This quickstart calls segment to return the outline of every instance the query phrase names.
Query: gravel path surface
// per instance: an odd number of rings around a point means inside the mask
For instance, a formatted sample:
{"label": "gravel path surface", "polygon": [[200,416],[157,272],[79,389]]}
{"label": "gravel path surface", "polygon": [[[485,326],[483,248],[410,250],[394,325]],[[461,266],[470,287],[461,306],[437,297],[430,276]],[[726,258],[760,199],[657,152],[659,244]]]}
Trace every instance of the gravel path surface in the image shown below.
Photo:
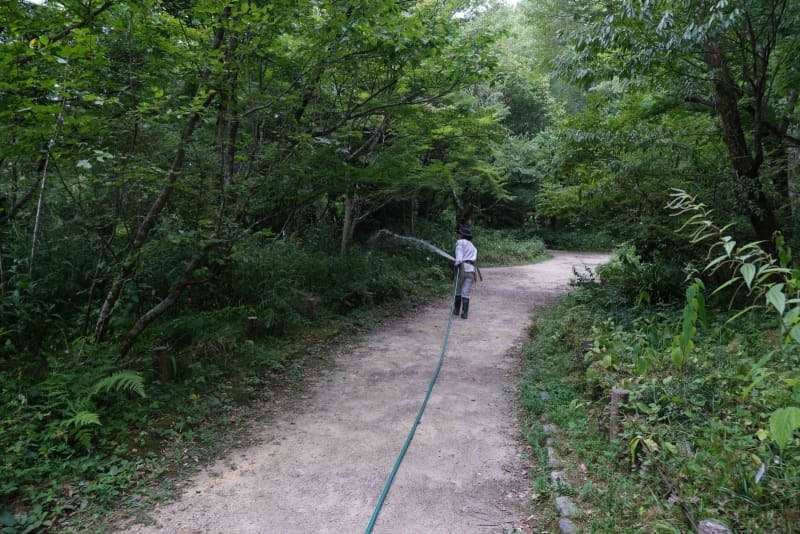
{"label": "gravel path surface", "polygon": [[[364,533],[387,478],[416,417],[440,355],[448,320],[449,302],[439,301],[365,336],[335,357],[335,364],[320,375],[304,396],[304,403],[253,431],[260,439],[260,444],[235,451],[196,476],[176,500],[153,509],[149,525],[133,525],[122,531],[132,534],[157,533]],[[530,266],[483,269],[484,280],[475,286],[468,321],[454,317],[444,364],[423,417],[375,525],[374,533],[409,534],[434,533],[499,533],[522,523],[520,504],[526,497],[525,468],[513,404],[520,350],[535,309],[567,289],[575,267],[579,272],[608,260],[607,254],[553,252],[550,260]]]}

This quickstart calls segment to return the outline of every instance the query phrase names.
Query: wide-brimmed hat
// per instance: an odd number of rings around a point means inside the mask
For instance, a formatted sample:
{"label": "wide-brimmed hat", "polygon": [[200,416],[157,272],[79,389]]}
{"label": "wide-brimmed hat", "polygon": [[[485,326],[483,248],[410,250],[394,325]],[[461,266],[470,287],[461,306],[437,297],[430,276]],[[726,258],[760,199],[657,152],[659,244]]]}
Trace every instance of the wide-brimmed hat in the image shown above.
{"label": "wide-brimmed hat", "polygon": [[456,232],[462,236],[466,238],[472,238],[472,234],[469,228],[465,227],[461,227],[457,228]]}

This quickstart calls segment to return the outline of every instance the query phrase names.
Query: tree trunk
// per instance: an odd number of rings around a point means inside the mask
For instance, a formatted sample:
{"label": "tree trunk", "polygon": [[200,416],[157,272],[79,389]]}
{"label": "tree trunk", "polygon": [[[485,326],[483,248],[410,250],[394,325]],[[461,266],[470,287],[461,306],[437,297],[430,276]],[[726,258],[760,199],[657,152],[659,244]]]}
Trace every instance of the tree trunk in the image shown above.
{"label": "tree trunk", "polygon": [[[369,206],[359,197],[358,192],[359,185],[357,183],[349,188],[344,197],[344,205],[345,209],[342,232],[342,239],[340,253],[344,254],[348,245],[352,242],[355,227],[368,216],[384,205],[382,202],[379,206]],[[369,166],[371,151],[375,146],[382,143],[390,123],[390,115],[385,114],[379,127],[375,129],[367,140],[357,147],[351,145],[346,163],[348,165],[355,165],[360,162],[363,167]],[[349,172],[346,180],[350,181]]]}
{"label": "tree trunk", "polygon": [[238,39],[233,36],[229,40],[226,55],[226,73],[224,86],[221,91],[222,101],[221,105],[222,125],[221,139],[222,143],[222,161],[223,187],[234,185],[236,145],[239,123],[237,108],[238,69],[235,62],[235,56],[238,45]]}
{"label": "tree trunk", "polygon": [[455,190],[451,188],[451,191],[453,198],[456,215],[456,227],[468,225],[473,208],[472,204],[467,204],[462,201]]}
{"label": "tree trunk", "polygon": [[353,237],[357,219],[357,215],[358,193],[354,189],[352,192],[348,191],[344,197],[344,214],[342,226],[342,234],[340,252],[343,256],[347,248]]}
{"label": "tree trunk", "polygon": [[[774,210],[765,193],[760,173],[761,159],[754,156],[748,147],[739,107],[740,91],[730,72],[725,52],[717,42],[711,41],[707,46],[705,58],[707,64],[714,72],[715,103],[720,117],[723,129],[723,140],[728,150],[733,168],[743,188],[742,199],[746,213],[758,239],[763,242],[762,248],[774,256],[776,252],[773,237],[778,228]],[[753,149],[757,154],[763,151],[761,138],[755,138],[754,143],[759,145]],[[757,100],[764,95],[754,95]]]}
{"label": "tree trunk", "polygon": [[41,219],[41,214],[45,191],[47,174],[52,154],[52,149],[60,132],[63,121],[66,98],[61,97],[60,109],[57,118],[53,134],[47,145],[46,153],[40,181],[40,190],[35,213],[34,226],[31,245],[28,276],[32,277],[34,265],[34,260]]}
{"label": "tree trunk", "polygon": [[410,231],[411,235],[417,235],[417,219],[419,208],[420,203],[419,192],[415,190],[412,194],[410,205]]}
{"label": "tree trunk", "polygon": [[791,213],[793,217],[796,215],[796,205],[798,197],[798,187],[797,180],[800,175],[800,148],[791,147],[793,148],[788,149],[787,168],[787,187]]}
{"label": "tree trunk", "polygon": [[[177,148],[166,184],[151,205],[145,217],[140,224],[128,251],[128,255],[105,298],[94,330],[94,339],[96,343],[102,341],[113,308],[119,298],[124,285],[134,272],[137,261],[137,254],[146,241],[169,197],[179,177],[185,160],[186,146],[200,119],[200,112],[196,111],[191,115],[184,128]],[[211,93],[203,103],[202,109],[207,108],[215,96]]]}
{"label": "tree trunk", "polygon": [[128,332],[119,349],[120,354],[124,356],[129,352],[135,342],[143,331],[155,320],[176,303],[183,290],[191,283],[193,274],[203,263],[211,251],[219,245],[218,241],[214,240],[206,245],[187,265],[182,274],[180,279],[170,291],[168,295],[155,306],[139,317],[134,325]]}
{"label": "tree trunk", "polygon": [[797,131],[790,131],[791,120],[791,116],[794,112],[798,97],[798,91],[792,88],[786,98],[786,107],[785,116],[777,126],[777,134],[780,136],[777,142],[782,151],[784,159],[785,165],[779,174],[780,186],[779,191],[783,191],[788,205],[788,213],[791,218],[793,223],[796,212],[796,205],[798,194],[798,190],[797,179],[800,174],[800,149],[796,145],[792,146],[788,146],[785,140],[786,136],[797,137]]}
{"label": "tree trunk", "polygon": [[368,217],[385,206],[385,202],[378,203],[374,204],[369,202],[365,202],[358,193],[358,186],[356,185],[344,195],[344,215],[342,227],[342,239],[340,253],[344,254],[347,248],[353,239],[355,228]]}
{"label": "tree trunk", "polygon": [[[100,342],[104,337],[111,314],[126,282],[134,273],[138,258],[138,253],[146,241],[179,178],[184,165],[188,143],[200,121],[201,113],[209,107],[216,97],[214,92],[210,91],[198,109],[192,112],[183,128],[168,176],[167,182],[151,205],[146,215],[140,224],[128,251],[127,257],[114,280],[108,292],[101,308],[95,328],[93,338],[96,343]],[[218,49],[224,40],[224,28],[217,28],[211,46],[211,50]],[[223,18],[227,18],[230,14],[230,8],[226,7],[223,12]]]}

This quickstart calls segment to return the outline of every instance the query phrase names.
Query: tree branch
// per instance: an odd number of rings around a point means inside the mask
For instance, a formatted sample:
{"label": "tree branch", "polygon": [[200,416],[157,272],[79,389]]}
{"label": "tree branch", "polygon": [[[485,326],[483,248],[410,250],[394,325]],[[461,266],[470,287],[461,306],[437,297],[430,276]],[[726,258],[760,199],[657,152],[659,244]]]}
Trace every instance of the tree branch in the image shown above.
{"label": "tree branch", "polygon": [[[107,294],[98,317],[94,333],[94,342],[100,342],[105,334],[107,324],[114,306],[117,301],[126,281],[134,272],[138,257],[138,252],[146,241],[181,174],[185,162],[186,148],[200,120],[202,112],[208,108],[216,96],[215,92],[211,91],[197,108],[192,112],[183,128],[168,176],[167,182],[151,205],[146,215],[139,226],[129,248],[127,260],[122,266]],[[221,46],[224,35],[224,30],[221,26],[216,29],[212,43],[212,49],[216,49]],[[223,11],[223,18],[229,16],[231,7],[226,7]]]}
{"label": "tree branch", "polygon": [[139,336],[146,328],[150,324],[160,316],[175,303],[184,289],[191,283],[193,274],[202,264],[210,252],[220,244],[215,238],[214,240],[206,244],[201,251],[196,254],[186,266],[179,280],[170,291],[168,295],[155,306],[142,315],[128,332],[119,349],[120,355],[124,356],[128,353]]}

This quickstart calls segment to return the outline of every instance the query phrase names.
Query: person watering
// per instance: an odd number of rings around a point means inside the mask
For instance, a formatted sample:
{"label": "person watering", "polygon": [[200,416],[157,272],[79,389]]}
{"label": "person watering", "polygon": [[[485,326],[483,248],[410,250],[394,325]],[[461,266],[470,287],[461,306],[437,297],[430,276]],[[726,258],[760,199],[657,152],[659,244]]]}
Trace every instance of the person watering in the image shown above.
{"label": "person watering", "polygon": [[453,314],[457,316],[460,312],[462,320],[468,318],[470,295],[472,287],[476,280],[476,274],[477,248],[473,245],[471,232],[468,227],[461,226],[456,231],[458,237],[455,246],[455,260],[454,267],[459,271],[458,282],[454,304]]}

